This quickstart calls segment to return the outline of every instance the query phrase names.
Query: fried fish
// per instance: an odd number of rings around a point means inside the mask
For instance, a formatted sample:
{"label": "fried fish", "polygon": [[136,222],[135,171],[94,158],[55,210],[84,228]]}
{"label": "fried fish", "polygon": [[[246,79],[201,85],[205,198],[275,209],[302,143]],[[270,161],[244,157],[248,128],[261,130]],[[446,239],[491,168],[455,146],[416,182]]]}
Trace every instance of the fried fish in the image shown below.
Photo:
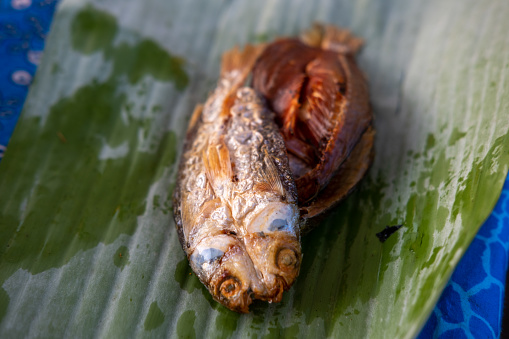
{"label": "fried fish", "polygon": [[290,170],[284,141],[275,122],[274,116],[257,93],[250,87],[241,87],[262,47],[247,46],[243,51],[234,49],[223,56],[220,80],[216,88],[203,106],[198,106],[191,119],[181,161],[174,197],[174,213],[181,243],[194,271],[216,300],[233,310],[240,312],[248,312],[248,307],[254,298],[279,303],[283,292],[292,285],[299,272],[301,257],[299,214],[295,184]]}
{"label": "fried fish", "polygon": [[[362,42],[347,31],[330,26],[316,25],[299,39],[280,39],[266,46],[247,46],[244,50],[234,49],[224,54],[217,86],[204,105],[198,105],[190,120],[174,193],[174,214],[180,241],[194,272],[218,302],[235,311],[247,313],[254,298],[276,303],[281,301],[283,292],[289,289],[298,275],[302,258],[300,236],[333,206],[346,197],[363,177],[372,162],[374,133],[366,79],[355,63],[354,56]],[[252,72],[252,87],[245,87],[244,83]]]}

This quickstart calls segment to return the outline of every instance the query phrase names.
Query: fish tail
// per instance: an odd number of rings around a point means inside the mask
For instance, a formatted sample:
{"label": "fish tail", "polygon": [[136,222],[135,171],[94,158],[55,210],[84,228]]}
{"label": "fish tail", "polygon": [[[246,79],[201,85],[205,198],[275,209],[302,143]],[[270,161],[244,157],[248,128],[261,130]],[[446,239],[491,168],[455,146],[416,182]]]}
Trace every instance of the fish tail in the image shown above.
{"label": "fish tail", "polygon": [[221,78],[230,80],[230,87],[224,99],[221,116],[228,116],[230,109],[233,105],[235,100],[235,93],[245,82],[259,56],[263,51],[266,45],[264,44],[251,45],[247,44],[242,51],[237,47],[234,48],[224,53],[222,57],[221,72]]}
{"label": "fish tail", "polygon": [[254,45],[248,44],[242,50],[236,47],[224,53],[222,57],[221,72],[221,77],[227,77],[228,75],[235,74],[236,82],[239,86],[245,81],[258,57],[265,48],[265,44],[260,44]]}
{"label": "fish tail", "polygon": [[352,35],[350,31],[346,29],[342,29],[334,26],[315,23],[311,28],[303,32],[300,37],[301,41],[310,46],[341,53],[356,54],[363,44],[363,40]]}

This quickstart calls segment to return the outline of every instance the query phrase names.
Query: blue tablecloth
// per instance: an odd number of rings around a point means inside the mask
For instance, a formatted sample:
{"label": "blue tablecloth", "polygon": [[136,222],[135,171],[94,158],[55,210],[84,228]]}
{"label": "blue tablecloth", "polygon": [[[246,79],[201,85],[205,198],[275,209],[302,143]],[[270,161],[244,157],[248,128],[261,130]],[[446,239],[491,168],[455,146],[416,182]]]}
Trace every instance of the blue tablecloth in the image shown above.
{"label": "blue tablecloth", "polygon": [[[423,330],[418,338],[495,338],[500,336],[509,243],[509,180],[507,180],[497,206],[476,237],[459,264]],[[31,82],[43,52],[45,39],[57,4],[57,0],[1,0],[0,12],[0,158],[2,157],[20,114]]]}
{"label": "blue tablecloth", "polygon": [[501,330],[505,287],[509,248],[509,176],[506,181],[501,195],[493,212],[483,225],[454,272],[426,325],[418,338],[499,338]]}

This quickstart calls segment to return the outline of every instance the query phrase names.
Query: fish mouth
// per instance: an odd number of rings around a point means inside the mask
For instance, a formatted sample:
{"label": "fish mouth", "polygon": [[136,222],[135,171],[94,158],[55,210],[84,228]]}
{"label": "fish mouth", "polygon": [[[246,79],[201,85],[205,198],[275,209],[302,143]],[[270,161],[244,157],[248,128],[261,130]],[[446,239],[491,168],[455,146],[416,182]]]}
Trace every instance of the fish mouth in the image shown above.
{"label": "fish mouth", "polygon": [[249,306],[253,301],[252,297],[253,293],[250,286],[235,276],[227,274],[216,286],[215,293],[212,294],[220,303],[235,311],[242,313],[249,313]]}
{"label": "fish mouth", "polygon": [[240,313],[249,313],[249,307],[255,299],[266,301],[270,303],[281,302],[284,292],[290,288],[297,277],[300,266],[300,248],[294,248],[288,244],[281,246],[281,243],[276,243],[268,248],[267,254],[272,258],[265,267],[259,267],[252,257],[248,255],[244,256],[245,261],[243,263],[251,267],[240,267],[233,262],[228,262],[234,258],[227,253],[223,260],[223,268],[212,277],[209,282],[209,289],[214,298],[219,302],[230,309]]}
{"label": "fish mouth", "polygon": [[231,309],[240,313],[249,313],[249,307],[255,299],[266,301],[270,303],[276,303],[281,302],[284,291],[288,290],[290,287],[284,278],[279,276],[274,277],[274,282],[269,286],[262,283],[264,287],[263,290],[257,289],[257,291],[253,290],[252,286],[249,282],[243,281],[232,275],[226,275],[216,286],[214,296],[217,301]]}
{"label": "fish mouth", "polygon": [[300,262],[298,258],[299,257],[295,250],[291,248],[287,247],[282,247],[277,251],[275,263],[277,267],[281,270],[286,273],[291,273],[298,268]]}
{"label": "fish mouth", "polygon": [[218,286],[220,295],[226,298],[229,298],[237,294],[239,290],[240,290],[242,285],[238,279],[234,277],[229,276]]}
{"label": "fish mouth", "polygon": [[290,288],[286,282],[285,279],[280,276],[276,276],[275,279],[275,283],[270,287],[272,288],[267,288],[267,293],[263,295],[256,295],[255,294],[254,299],[258,299],[260,300],[267,301],[270,303],[277,303],[281,301],[283,296],[283,292]]}
{"label": "fish mouth", "polygon": [[258,272],[267,289],[271,290],[276,284],[276,280],[281,280],[285,290],[289,289],[299,274],[301,261],[301,249],[298,237],[284,232],[275,232],[272,234],[268,233],[263,235],[255,234],[250,234],[245,236],[246,250]]}
{"label": "fish mouth", "polygon": [[254,293],[250,298],[268,301],[269,303],[276,302],[281,302],[284,292],[290,289],[299,273],[301,260],[300,247],[298,243],[297,244],[285,241],[275,241],[268,245],[259,247],[261,250],[265,250],[266,258],[259,260],[260,254],[253,260],[252,256],[253,263],[257,269],[258,276],[264,288],[263,293]]}
{"label": "fish mouth", "polygon": [[248,313],[250,304],[256,299],[272,302],[281,302],[284,292],[290,288],[298,275],[300,269],[301,255],[300,243],[297,237],[286,232],[273,232],[264,234],[252,233],[244,236],[243,243],[238,238],[227,235],[221,235],[217,241],[208,241],[196,248],[196,253],[191,256],[191,264],[195,266],[195,271],[200,272],[199,277],[208,288],[215,300],[234,311],[242,313]]}

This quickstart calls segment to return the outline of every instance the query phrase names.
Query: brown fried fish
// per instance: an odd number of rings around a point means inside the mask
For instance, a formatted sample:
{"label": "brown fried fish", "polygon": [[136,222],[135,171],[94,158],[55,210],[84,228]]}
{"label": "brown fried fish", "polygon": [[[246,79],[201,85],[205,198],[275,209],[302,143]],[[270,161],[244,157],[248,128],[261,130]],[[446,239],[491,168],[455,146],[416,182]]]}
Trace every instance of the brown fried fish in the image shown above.
{"label": "brown fried fish", "polygon": [[278,303],[281,299],[283,291],[291,286],[298,274],[301,260],[299,214],[295,184],[289,166],[285,145],[274,119],[274,114],[267,109],[259,95],[251,88],[242,86],[261,48],[248,46],[244,51],[234,50],[224,54],[219,84],[204,105],[197,108],[191,120],[181,161],[174,197],[174,213],[181,243],[194,271],[216,300],[233,310],[240,312],[248,312],[248,307],[254,298]]}
{"label": "brown fried fish", "polygon": [[374,132],[372,128],[372,116],[366,79],[357,66],[354,57],[363,42],[346,31],[332,26],[316,25],[299,39],[280,39],[268,45],[257,61],[253,71],[253,88],[264,96],[276,114],[276,120],[284,137],[290,160],[291,169],[296,181],[300,207],[306,207],[320,199],[319,192],[325,188],[359,143],[362,138],[366,139],[357,153],[368,153],[359,164],[350,162],[349,166],[364,168],[363,163],[371,164],[372,153],[365,151],[372,148]]}

